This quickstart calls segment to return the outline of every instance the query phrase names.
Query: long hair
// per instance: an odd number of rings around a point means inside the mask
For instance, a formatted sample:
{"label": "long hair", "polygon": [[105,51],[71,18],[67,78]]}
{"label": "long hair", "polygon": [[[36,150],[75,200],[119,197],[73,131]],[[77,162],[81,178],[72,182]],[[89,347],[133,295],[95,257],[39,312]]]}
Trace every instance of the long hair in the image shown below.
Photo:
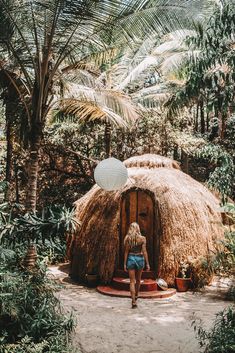
{"label": "long hair", "polygon": [[141,240],[143,240],[143,236],[141,235],[140,228],[138,224],[139,223],[134,222],[130,224],[128,231],[124,239],[124,246],[128,245],[131,248],[139,244],[140,244]]}

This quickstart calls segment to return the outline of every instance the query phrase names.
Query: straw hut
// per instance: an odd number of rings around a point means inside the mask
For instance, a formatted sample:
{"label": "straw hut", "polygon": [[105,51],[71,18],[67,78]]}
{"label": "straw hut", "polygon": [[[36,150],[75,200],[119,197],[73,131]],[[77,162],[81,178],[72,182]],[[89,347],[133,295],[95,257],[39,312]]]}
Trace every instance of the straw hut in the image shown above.
{"label": "straw hut", "polygon": [[221,215],[218,211],[219,207],[219,201],[206,187],[181,171],[178,163],[168,158],[157,155],[148,154],[127,159],[124,163],[128,169],[128,180],[125,186],[117,191],[105,191],[96,185],[84,196],[76,202],[76,214],[81,224],[81,228],[77,233],[72,244],[71,259],[71,276],[84,281],[86,273],[95,273],[99,275],[102,283],[109,283],[112,279],[115,270],[123,268],[123,240],[131,222],[138,221],[142,234],[146,236],[148,253],[151,269],[157,277],[165,279],[169,284],[173,284],[178,271],[180,261],[184,260],[189,256],[196,258],[206,254],[214,248],[215,241],[221,238],[223,234]]}

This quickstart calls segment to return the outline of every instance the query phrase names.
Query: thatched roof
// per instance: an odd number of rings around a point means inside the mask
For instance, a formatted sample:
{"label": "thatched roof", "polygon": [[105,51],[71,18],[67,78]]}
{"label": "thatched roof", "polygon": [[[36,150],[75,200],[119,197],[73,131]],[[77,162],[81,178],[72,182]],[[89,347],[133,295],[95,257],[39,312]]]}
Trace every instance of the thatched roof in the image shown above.
{"label": "thatched roof", "polygon": [[132,158],[127,159],[124,163],[127,168],[131,168],[135,167],[138,168],[142,168],[153,169],[162,167],[167,168],[171,168],[180,169],[180,168],[179,164],[175,161],[169,158],[158,155],[152,154],[143,154],[145,155],[130,157]]}
{"label": "thatched roof", "polygon": [[73,251],[72,274],[81,278],[88,272],[92,270],[98,272],[103,282],[111,281],[115,268],[119,250],[119,232],[118,227],[120,220],[120,201],[123,192],[135,188],[150,191],[158,203],[161,226],[160,243],[160,255],[158,261],[158,271],[157,276],[166,280],[169,284],[174,282],[174,278],[177,274],[179,262],[190,256],[194,258],[204,255],[214,248],[214,242],[223,236],[223,230],[221,222],[221,216],[218,211],[219,201],[207,188],[180,170],[177,162],[157,155],[145,155],[127,159],[124,164],[128,167],[128,180],[126,184],[121,190],[109,192],[103,190],[96,185],[83,197],[76,202],[77,217],[82,223],[81,229],[77,235]]}

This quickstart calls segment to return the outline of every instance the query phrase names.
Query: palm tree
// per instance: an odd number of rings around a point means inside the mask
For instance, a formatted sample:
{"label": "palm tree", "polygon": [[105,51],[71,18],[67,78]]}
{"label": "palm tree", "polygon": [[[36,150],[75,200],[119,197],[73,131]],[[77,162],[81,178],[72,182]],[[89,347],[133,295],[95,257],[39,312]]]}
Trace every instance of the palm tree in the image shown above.
{"label": "palm tree", "polygon": [[10,38],[5,38],[1,43],[5,49],[5,55],[7,59],[1,65],[1,69],[6,71],[13,67],[17,75],[17,79],[9,75],[9,79],[16,90],[24,108],[27,125],[27,132],[29,147],[29,171],[27,201],[27,208],[34,211],[36,207],[38,164],[42,138],[47,116],[56,95],[55,88],[61,74],[63,67],[73,62],[87,62],[91,56],[95,54],[99,56],[118,45],[126,45],[143,37],[143,33],[160,34],[169,32],[181,28],[185,22],[189,23],[197,16],[198,8],[202,4],[201,0],[190,0],[185,2],[177,1],[173,4],[167,0],[148,1],[144,0],[106,0],[102,1],[92,0],[79,1],[75,0],[68,1],[60,0],[45,0],[41,2],[37,0],[25,1],[14,0],[10,3],[6,0],[0,0],[0,5],[4,19],[8,21],[13,34]]}
{"label": "palm tree", "polygon": [[190,60],[187,67],[187,79],[183,87],[176,92],[166,103],[169,115],[177,114],[182,107],[191,105],[196,103],[201,112],[201,133],[205,133],[205,124],[204,107],[206,103],[208,111],[212,112],[214,116],[218,119],[219,125],[219,135],[221,142],[224,139],[226,126],[226,122],[233,108],[235,96],[234,61],[234,48],[235,44],[234,37],[234,25],[235,8],[234,3],[224,2],[222,7],[218,9],[211,18],[206,28],[199,28],[197,35],[190,39],[191,45],[199,51],[199,55],[195,58]]}
{"label": "palm tree", "polygon": [[[19,98],[15,88],[12,84],[10,78],[10,76],[13,80],[16,79],[16,74],[12,70],[10,71],[1,70],[3,63],[4,57],[2,58],[0,57],[0,82],[1,98],[5,106],[6,130],[7,153],[6,154],[6,169],[5,180],[7,185],[5,195],[5,200],[8,201],[9,197],[10,183],[11,183],[13,168],[12,164],[13,146],[13,126],[17,111],[17,106],[19,103]],[[0,45],[4,46],[4,42],[9,41],[12,36],[13,32],[10,22],[8,18],[3,16],[3,9],[0,4]],[[8,5],[10,5],[11,1],[8,1]]]}
{"label": "palm tree", "polygon": [[[9,202],[10,192],[10,185],[12,180],[13,168],[13,163],[12,159],[13,155],[14,133],[14,123],[16,119],[17,111],[19,108],[19,102],[18,95],[14,87],[9,80],[8,76],[5,75],[5,71],[0,71],[0,76],[1,88],[2,92],[1,97],[5,106],[6,130],[6,168],[5,177],[6,185],[5,200]],[[13,76],[13,72],[7,74]]]}

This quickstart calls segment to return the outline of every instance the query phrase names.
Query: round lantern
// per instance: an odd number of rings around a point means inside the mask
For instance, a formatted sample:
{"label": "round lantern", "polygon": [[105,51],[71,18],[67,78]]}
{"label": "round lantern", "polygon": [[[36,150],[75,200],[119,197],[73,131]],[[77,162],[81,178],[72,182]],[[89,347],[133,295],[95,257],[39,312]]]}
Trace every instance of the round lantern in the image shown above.
{"label": "round lantern", "polygon": [[98,185],[103,189],[109,191],[120,189],[123,185],[124,186],[127,180],[128,176],[127,169],[122,162],[118,160],[115,158],[111,157],[100,162],[95,169],[94,174],[94,178],[97,184]]}

